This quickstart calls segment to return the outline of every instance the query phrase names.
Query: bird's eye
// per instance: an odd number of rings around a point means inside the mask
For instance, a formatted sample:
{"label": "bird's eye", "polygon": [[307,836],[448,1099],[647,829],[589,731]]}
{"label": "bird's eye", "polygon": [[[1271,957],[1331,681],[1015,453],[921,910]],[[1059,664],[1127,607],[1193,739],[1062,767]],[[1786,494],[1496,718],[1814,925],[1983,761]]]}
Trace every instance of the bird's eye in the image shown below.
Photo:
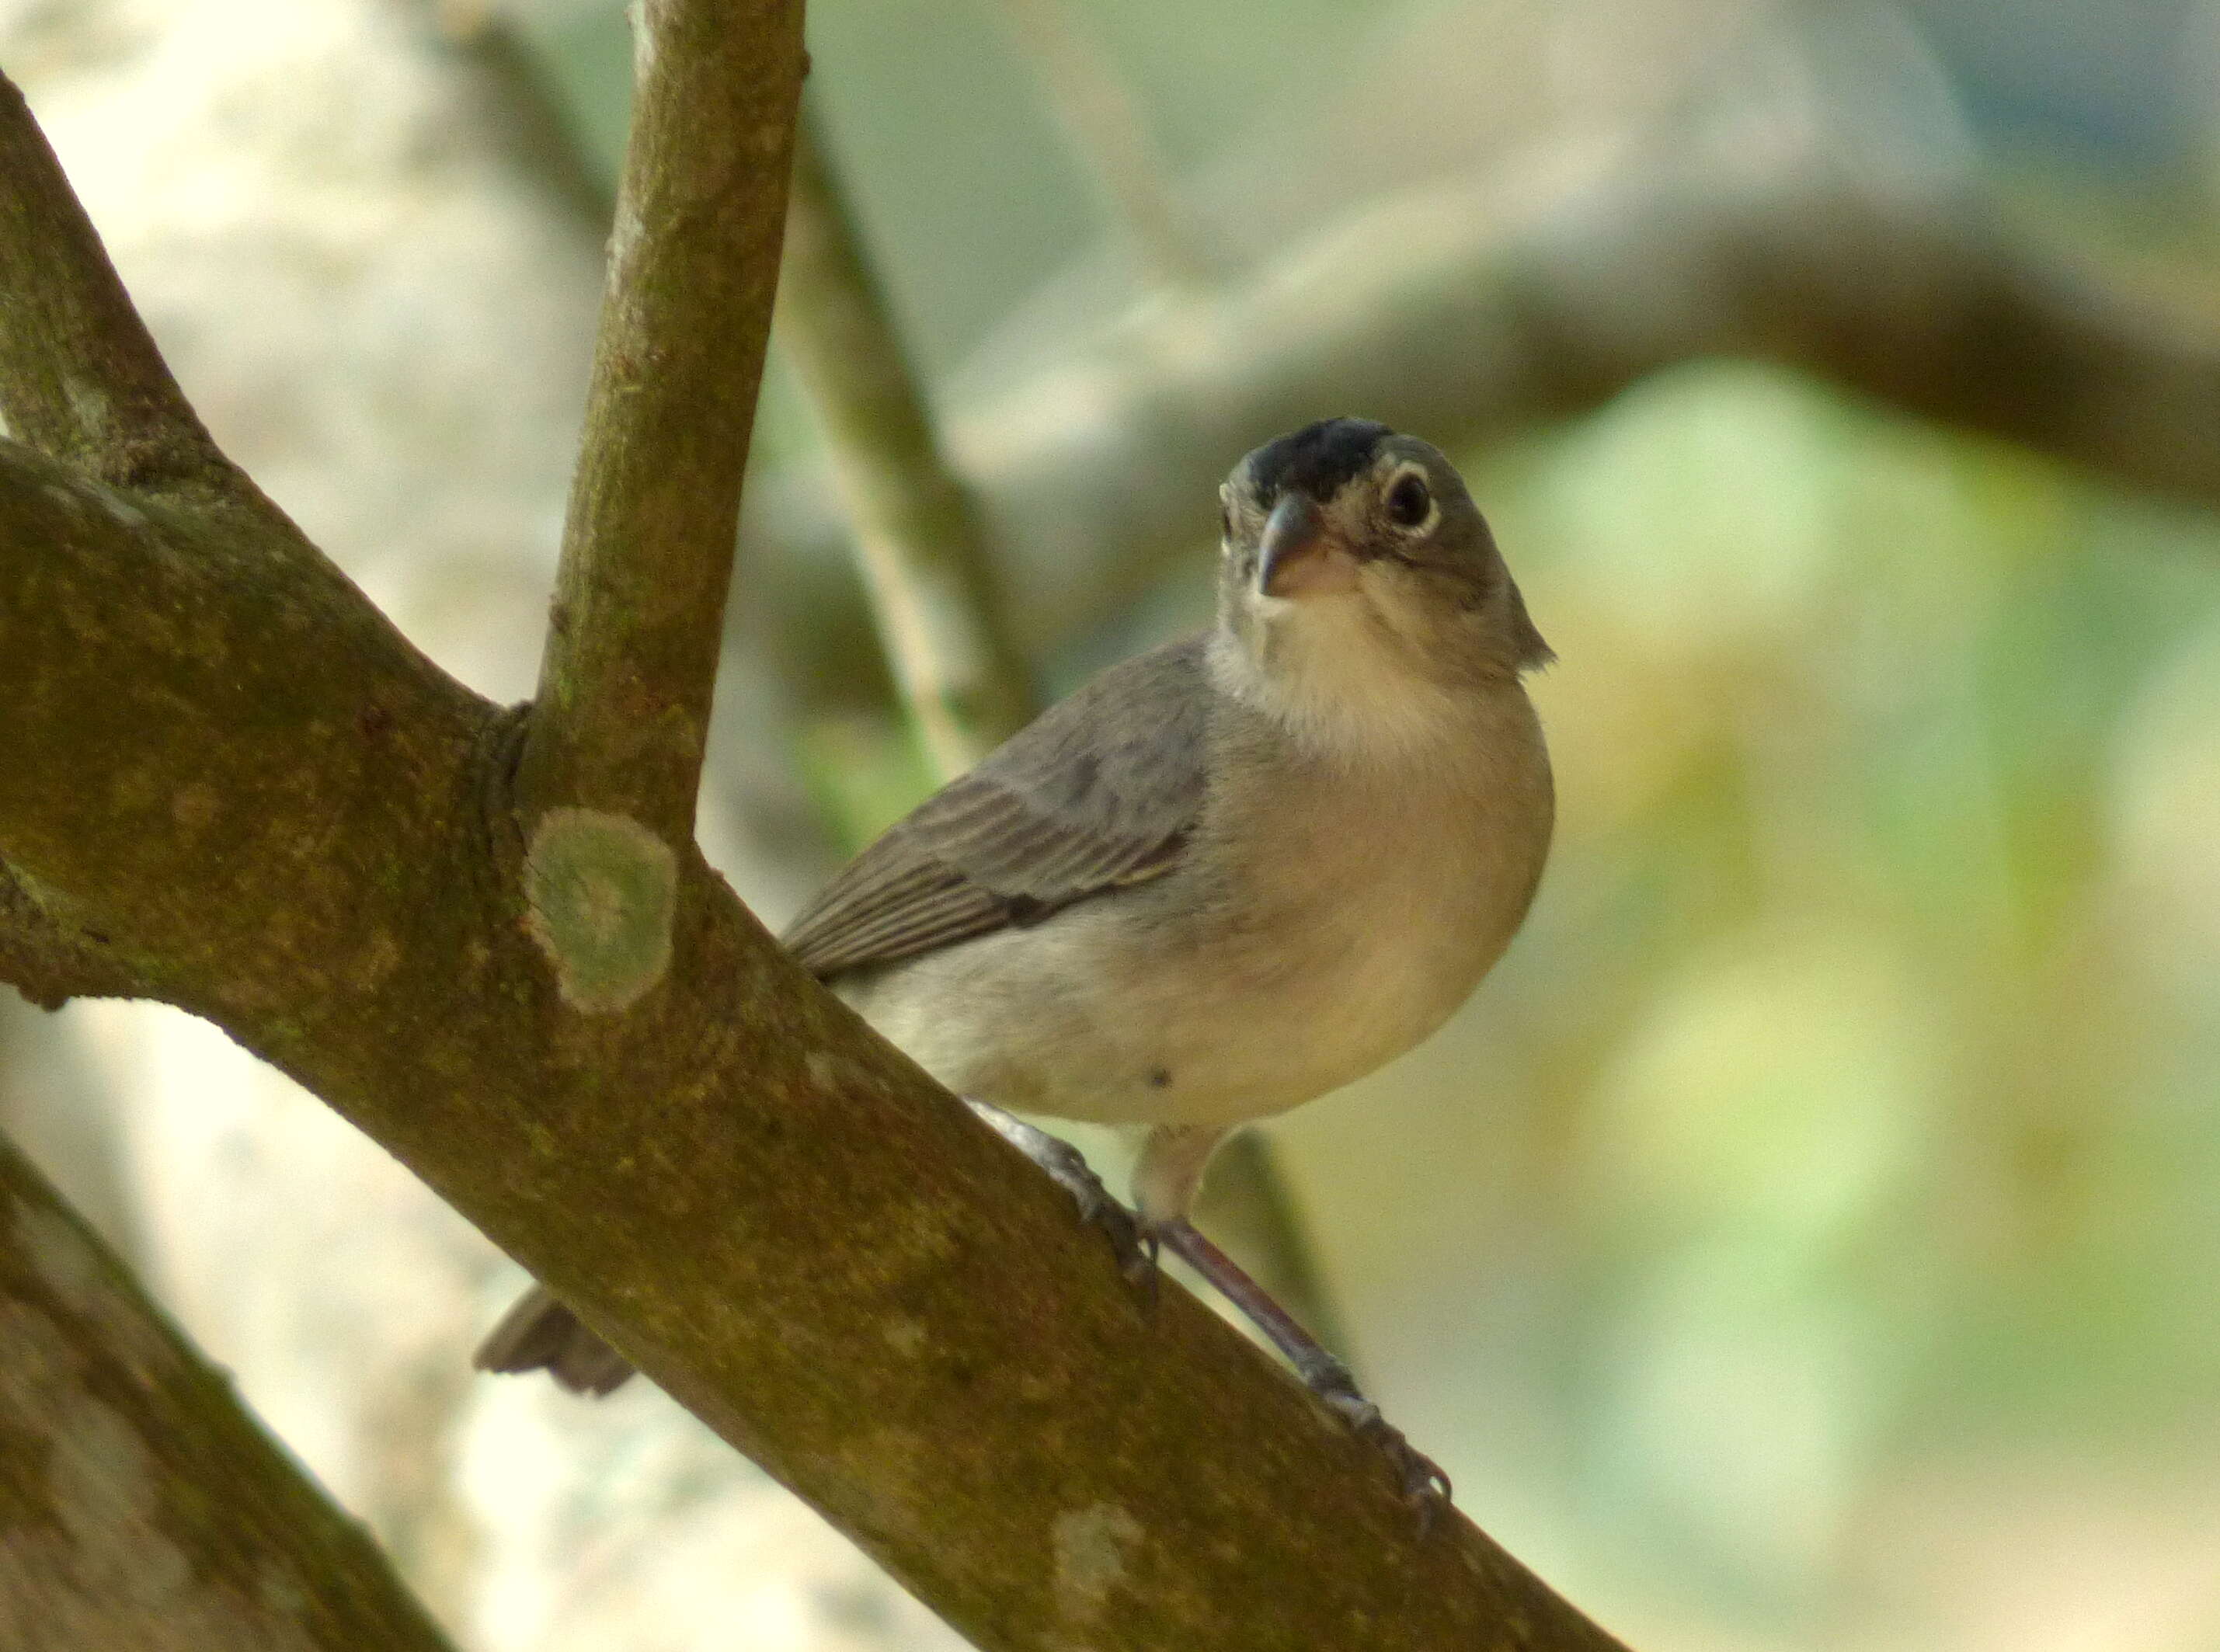
{"label": "bird's eye", "polygon": [[1387,508],[1390,520],[1399,527],[1407,529],[1418,528],[1426,521],[1432,509],[1431,496],[1425,478],[1414,470],[1400,474],[1391,488],[1387,497]]}

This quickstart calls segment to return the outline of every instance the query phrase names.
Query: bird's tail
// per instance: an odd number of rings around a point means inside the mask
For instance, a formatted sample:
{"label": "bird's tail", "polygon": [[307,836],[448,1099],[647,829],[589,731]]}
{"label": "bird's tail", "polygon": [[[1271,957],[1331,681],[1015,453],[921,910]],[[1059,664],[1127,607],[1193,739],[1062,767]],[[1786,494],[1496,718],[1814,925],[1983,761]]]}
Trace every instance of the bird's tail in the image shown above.
{"label": "bird's tail", "polygon": [[633,1375],[633,1368],[616,1350],[585,1326],[568,1306],[542,1287],[535,1285],[514,1305],[480,1345],[472,1359],[475,1368],[496,1373],[522,1374],[546,1368],[565,1390],[601,1396],[614,1391]]}

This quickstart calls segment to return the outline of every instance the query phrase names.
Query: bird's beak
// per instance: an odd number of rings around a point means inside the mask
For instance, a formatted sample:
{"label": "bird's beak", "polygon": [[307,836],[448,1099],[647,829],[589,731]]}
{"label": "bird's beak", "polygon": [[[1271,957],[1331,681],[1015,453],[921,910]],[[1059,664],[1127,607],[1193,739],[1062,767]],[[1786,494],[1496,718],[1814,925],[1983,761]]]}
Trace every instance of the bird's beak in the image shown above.
{"label": "bird's beak", "polygon": [[1356,581],[1356,560],[1330,535],[1317,503],[1299,492],[1283,493],[1269,514],[1260,540],[1257,588],[1265,595],[1287,598],[1354,589]]}

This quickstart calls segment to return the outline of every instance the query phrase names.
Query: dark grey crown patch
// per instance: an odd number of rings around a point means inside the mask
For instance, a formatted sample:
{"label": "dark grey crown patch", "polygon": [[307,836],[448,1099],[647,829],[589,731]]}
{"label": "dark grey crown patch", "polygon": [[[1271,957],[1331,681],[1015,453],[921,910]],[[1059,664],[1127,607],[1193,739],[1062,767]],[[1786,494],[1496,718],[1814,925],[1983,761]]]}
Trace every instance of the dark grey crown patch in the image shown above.
{"label": "dark grey crown patch", "polygon": [[1374,421],[1344,417],[1316,421],[1258,449],[1250,466],[1250,477],[1257,502],[1268,507],[1282,493],[1292,489],[1323,503],[1372,463],[1381,442],[1392,433],[1388,427]]}

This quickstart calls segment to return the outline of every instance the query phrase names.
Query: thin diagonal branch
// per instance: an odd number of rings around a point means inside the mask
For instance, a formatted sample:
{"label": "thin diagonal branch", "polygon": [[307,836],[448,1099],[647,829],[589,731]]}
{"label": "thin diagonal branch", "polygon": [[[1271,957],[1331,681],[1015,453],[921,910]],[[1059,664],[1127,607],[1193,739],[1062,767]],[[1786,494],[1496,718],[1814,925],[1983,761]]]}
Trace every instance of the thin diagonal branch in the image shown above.
{"label": "thin diagonal branch", "polygon": [[0,1137],[0,1500],[7,1536],[0,1544],[0,1645],[65,1652],[108,1652],[115,1648],[241,1652],[282,1647],[309,1652],[449,1652],[449,1643],[399,1581],[368,1534],[309,1481],[240,1406],[225,1379],[191,1349],[130,1279],[127,1271],[10,1143]]}
{"label": "thin diagonal branch", "polygon": [[741,483],[775,291],[794,119],[802,69],[801,0],[643,0],[634,7],[636,92],[581,453],[572,491],[537,705],[524,755],[521,795],[529,817],[560,805],[586,808],[635,823],[672,849],[689,842],[733,553]]}
{"label": "thin diagonal branch", "polygon": [[22,440],[108,483],[129,488],[201,483],[233,485],[240,480],[175,383],[16,85],[0,74],[0,421]]}
{"label": "thin diagonal branch", "polygon": [[[987,537],[966,485],[950,466],[814,119],[806,105],[796,150],[776,338],[813,407],[841,491],[881,637],[908,711],[941,779],[961,774],[1039,708],[1008,625]],[[1347,1343],[1269,1143],[1252,1132],[1227,1145],[1212,1168],[1209,1197],[1212,1224],[1275,1294],[1326,1343],[1346,1353]]]}
{"label": "thin diagonal branch", "polygon": [[1001,0],[1013,34],[1029,60],[1077,156],[1113,211],[1154,285],[1175,289],[1200,285],[1210,273],[1189,230],[1186,215],[1166,183],[1163,162],[1127,85],[1109,65],[1069,0]]}
{"label": "thin diagonal branch", "polygon": [[796,146],[776,338],[814,413],[840,492],[886,654],[932,764],[944,780],[964,771],[1038,709],[1022,657],[1012,641],[984,529],[967,489],[942,458],[933,424],[824,146],[820,122],[806,109]]}

